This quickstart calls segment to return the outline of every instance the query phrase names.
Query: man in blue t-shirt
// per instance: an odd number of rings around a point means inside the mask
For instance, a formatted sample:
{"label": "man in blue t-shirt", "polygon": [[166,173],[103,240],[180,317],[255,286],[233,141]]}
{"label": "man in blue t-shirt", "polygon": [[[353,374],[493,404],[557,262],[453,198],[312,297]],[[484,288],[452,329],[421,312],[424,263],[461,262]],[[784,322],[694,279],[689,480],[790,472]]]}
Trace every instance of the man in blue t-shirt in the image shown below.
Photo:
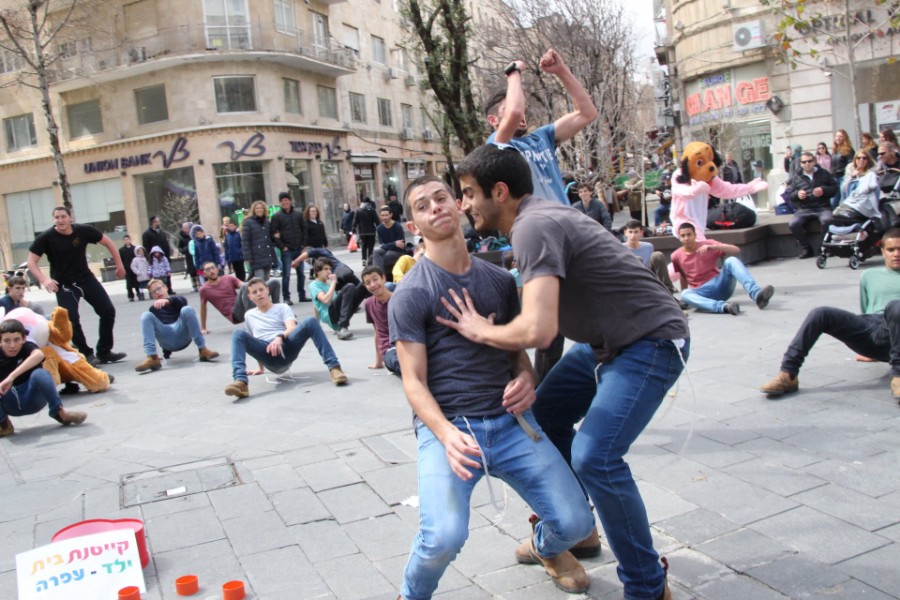
{"label": "man in blue t-shirt", "polygon": [[[571,207],[565,192],[555,152],[557,146],[569,140],[597,118],[598,113],[589,94],[571,72],[559,54],[550,48],[540,60],[540,69],[557,77],[571,97],[574,110],[564,115],[551,124],[545,125],[528,134],[527,130],[525,96],[522,83],[523,70],[526,65],[521,59],[513,62],[504,70],[507,77],[507,91],[496,94],[486,105],[487,119],[493,130],[486,143],[513,145],[526,159],[530,166],[533,185],[533,195],[557,201]],[[562,356],[564,338],[558,335],[547,349],[536,349],[534,369],[537,384]]]}

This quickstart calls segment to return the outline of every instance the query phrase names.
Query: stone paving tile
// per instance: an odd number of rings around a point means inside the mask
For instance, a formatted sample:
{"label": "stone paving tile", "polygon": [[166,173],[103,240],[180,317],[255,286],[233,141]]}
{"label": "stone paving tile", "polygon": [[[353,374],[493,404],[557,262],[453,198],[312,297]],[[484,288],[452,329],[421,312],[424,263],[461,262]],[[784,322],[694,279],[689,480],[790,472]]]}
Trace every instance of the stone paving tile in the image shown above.
{"label": "stone paving tile", "polygon": [[292,526],[287,528],[310,562],[315,563],[361,552],[341,526],[332,520],[325,520]]}
{"label": "stone paving tile", "polygon": [[361,520],[346,524],[343,529],[370,561],[374,562],[401,555],[408,555],[410,544],[416,533],[416,529],[410,527],[396,515],[388,514],[383,516]]}
{"label": "stone paving tile", "polygon": [[369,598],[379,594],[396,593],[395,589],[388,580],[384,578],[376,567],[360,553],[314,564],[314,567],[336,597],[346,600]]}
{"label": "stone paving tile", "polygon": [[770,538],[749,529],[741,529],[724,535],[695,547],[695,549],[738,572],[744,572],[749,569],[796,553],[796,551]]}
{"label": "stone paving tile", "polygon": [[882,536],[895,542],[900,542],[900,524],[878,530],[877,533]]}
{"label": "stone paving tile", "polygon": [[665,489],[643,480],[638,480],[637,484],[651,523],[655,523],[659,521],[668,519],[691,511],[697,508],[694,504]]}
{"label": "stone paving tile", "polygon": [[[402,588],[404,570],[408,559],[407,555],[394,557],[373,563],[379,571],[398,591]],[[471,581],[460,573],[455,567],[453,562],[447,568],[439,583],[435,596],[440,596],[461,589],[475,590]],[[397,600],[395,595],[391,600]]]}
{"label": "stone paving tile", "polygon": [[793,500],[798,500],[795,494],[828,485],[827,481],[808,475],[801,471],[784,467],[764,459],[754,459],[737,464],[725,467],[724,472],[750,484],[766,489],[779,495],[789,497]]}
{"label": "stone paving tile", "polygon": [[736,530],[741,526],[717,514],[704,509],[695,509],[695,510],[655,523],[656,527],[671,536],[689,545],[694,546]]}
{"label": "stone paving tile", "polygon": [[241,557],[264,551],[276,549],[294,545],[295,540],[275,510],[267,512],[249,512],[244,516],[221,522],[226,534],[236,554]]}
{"label": "stone paving tile", "polygon": [[280,600],[290,598],[316,599],[333,597],[331,591],[300,550],[294,546],[265,551],[249,556],[242,557],[240,561],[259,600]]}
{"label": "stone paving tile", "polygon": [[363,476],[366,483],[389,505],[394,505],[412,496],[418,496],[417,481],[417,466],[414,462],[402,465],[390,466],[379,470],[366,472]]}
{"label": "stone paving tile", "polygon": [[747,569],[746,574],[787,596],[799,600],[814,599],[824,597],[831,597],[831,594],[841,589],[843,585],[850,581],[850,576],[839,569],[827,564],[811,560],[798,555],[790,555],[757,567]]}
{"label": "stone paving tile", "polygon": [[705,583],[718,580],[734,572],[723,564],[704,554],[694,549],[684,548],[667,554],[667,559],[669,564],[668,577],[670,581],[677,581],[691,590],[695,590]]}
{"label": "stone paving tile", "polygon": [[272,494],[271,499],[275,509],[287,526],[335,518],[333,516],[317,496],[308,488],[301,488]]}
{"label": "stone paving tile", "polygon": [[474,530],[470,528],[469,537],[453,564],[458,570],[470,579],[480,574],[514,566],[517,564],[514,555],[516,540],[502,534],[495,527],[482,527]]}
{"label": "stone paving tile", "polygon": [[271,501],[257,483],[253,482],[242,485],[237,485],[208,492],[208,495],[217,516],[222,521],[239,517],[249,514],[269,511],[273,509]]}
{"label": "stone paving tile", "polygon": [[143,519],[150,519],[155,517],[178,512],[211,506],[210,500],[208,494],[202,493],[197,493],[140,505],[140,509]]}
{"label": "stone paving tile", "polygon": [[318,494],[319,499],[340,524],[345,524],[363,519],[389,514],[391,510],[366,484],[357,484],[339,488],[326,490]]}
{"label": "stone paving tile", "polygon": [[900,544],[892,543],[872,552],[865,553],[850,559],[836,566],[840,570],[851,575],[866,584],[888,594],[897,595],[900,590],[900,570],[896,566],[897,558],[900,554]]}
{"label": "stone paving tile", "polygon": [[900,493],[888,494],[878,499],[874,499],[868,496],[835,484],[831,484],[796,495],[792,498],[805,505],[870,531],[876,530],[900,523]]}
{"label": "stone paving tile", "polygon": [[157,571],[161,590],[166,600],[174,600],[179,597],[174,591],[174,581],[179,577],[186,574],[194,574],[198,576],[200,591],[198,598],[221,597],[221,587],[223,583],[236,579],[244,580],[249,599],[253,597],[253,585],[244,578],[244,572],[229,543],[223,539],[164,552],[153,552],[152,559]]}
{"label": "stone paving tile", "polygon": [[750,528],[778,541],[786,546],[798,549],[809,557],[826,563],[833,564],[889,544],[889,540],[810,508],[801,506],[793,510],[753,523]]}
{"label": "stone paving tile", "polygon": [[886,462],[879,456],[857,461],[829,460],[804,468],[806,472],[841,485],[872,497],[879,497],[895,491],[900,490],[900,472],[895,468],[885,469],[892,463],[896,468],[896,459],[889,456]]}
{"label": "stone paving tile", "polygon": [[336,459],[297,467],[298,472],[308,483],[310,488],[315,492],[346,486],[360,482],[363,479],[340,459]]}
{"label": "stone paving tile", "polygon": [[166,552],[170,550],[185,548],[225,538],[225,534],[215,512],[212,508],[200,508],[192,510],[160,516],[145,520],[145,530],[156,552]]}
{"label": "stone paving tile", "polygon": [[381,460],[370,450],[362,445],[358,446],[339,450],[337,454],[345,464],[357,473],[364,476],[368,472],[384,468],[388,465]]}
{"label": "stone paving tile", "polygon": [[0,523],[0,537],[3,541],[3,551],[0,555],[0,573],[16,570],[15,555],[21,552],[28,551],[41,544],[35,543],[34,529],[35,525],[33,516]]}
{"label": "stone paving tile", "polygon": [[253,470],[254,481],[259,485],[266,494],[270,494],[291,489],[296,489],[302,487],[306,487],[306,483],[291,465],[285,464],[259,468]]}
{"label": "stone paving tile", "polygon": [[812,453],[805,452],[774,438],[764,436],[738,445],[736,447],[772,463],[782,465],[791,469],[800,469],[823,461],[822,457]]}
{"label": "stone paving tile", "polygon": [[735,574],[730,574],[694,589],[705,599],[710,600],[734,600],[738,598],[742,600],[787,600],[787,597],[748,577]]}

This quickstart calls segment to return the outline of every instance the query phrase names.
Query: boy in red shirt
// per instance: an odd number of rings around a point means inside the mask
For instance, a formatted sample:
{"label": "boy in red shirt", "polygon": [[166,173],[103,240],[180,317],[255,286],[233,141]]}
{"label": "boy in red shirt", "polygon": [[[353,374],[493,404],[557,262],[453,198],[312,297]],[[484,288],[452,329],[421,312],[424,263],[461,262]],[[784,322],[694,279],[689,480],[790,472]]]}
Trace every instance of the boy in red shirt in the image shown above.
{"label": "boy in red shirt", "polygon": [[[679,227],[678,234],[683,246],[671,254],[672,265],[681,278],[681,301],[702,311],[735,315],[741,311],[738,302],[727,302],[739,281],[759,308],[765,308],[775,291],[773,286],[760,287],[751,275],[746,267],[736,256],[740,254],[740,249],[736,246],[709,240],[697,241],[695,227],[689,223],[684,223]],[[722,269],[718,269],[718,262],[720,258],[724,259]]]}

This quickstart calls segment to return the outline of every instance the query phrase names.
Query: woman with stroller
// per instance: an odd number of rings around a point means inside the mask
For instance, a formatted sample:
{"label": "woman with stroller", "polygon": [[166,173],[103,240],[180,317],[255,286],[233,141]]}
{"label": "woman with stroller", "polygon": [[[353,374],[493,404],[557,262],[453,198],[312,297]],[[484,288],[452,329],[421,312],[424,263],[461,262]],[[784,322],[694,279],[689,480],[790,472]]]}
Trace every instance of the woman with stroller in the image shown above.
{"label": "woman with stroller", "polygon": [[880,212],[878,198],[879,188],[877,175],[868,152],[860,149],[855,155],[853,165],[849,166],[842,185],[842,194],[845,199],[835,213],[835,217],[845,218],[844,214],[853,217],[853,213],[846,211],[847,207],[867,218],[880,218]]}

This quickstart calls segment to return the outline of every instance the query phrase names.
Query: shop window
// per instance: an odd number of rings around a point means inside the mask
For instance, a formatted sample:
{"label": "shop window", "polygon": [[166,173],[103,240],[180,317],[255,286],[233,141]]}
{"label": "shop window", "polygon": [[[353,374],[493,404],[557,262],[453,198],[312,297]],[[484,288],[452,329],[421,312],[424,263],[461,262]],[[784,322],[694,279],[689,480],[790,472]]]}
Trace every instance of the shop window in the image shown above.
{"label": "shop window", "polygon": [[302,108],[300,90],[300,82],[296,80],[284,78],[283,80],[285,113],[302,114]]}
{"label": "shop window", "polygon": [[311,161],[302,159],[286,159],[284,162],[286,173],[287,184],[292,197],[298,210],[303,210],[309,205],[314,203],[311,188],[311,174],[310,169]]}
{"label": "shop window", "polygon": [[140,125],[168,120],[168,113],[165,89],[163,84],[135,90],[135,99],[137,111],[138,121]]}
{"label": "shop window", "polygon": [[101,111],[99,99],[89,101],[67,106],[67,111],[70,139],[86,136],[103,132]]}
{"label": "shop window", "polygon": [[374,35],[371,37],[372,43],[372,57],[374,62],[385,65],[387,64],[387,56],[385,40],[382,38]]}
{"label": "shop window", "polygon": [[137,176],[135,189],[142,223],[148,223],[151,215],[159,216],[163,230],[173,235],[179,230],[184,222],[200,222],[193,167],[185,167],[149,173]]}
{"label": "shop window", "polygon": [[214,83],[217,112],[221,113],[238,112],[255,112],[257,109],[255,89],[255,78],[251,76],[227,76],[225,77],[214,77]]}
{"label": "shop window", "polygon": [[296,29],[294,8],[294,4],[293,0],[274,0],[275,18],[276,31],[293,35]]}
{"label": "shop window", "polygon": [[319,85],[317,88],[319,111],[319,116],[325,118],[338,119],[336,93],[335,88]]}
{"label": "shop window", "polygon": [[391,100],[382,98],[378,98],[379,125],[390,127],[392,126],[392,119]]}
{"label": "shop window", "polygon": [[402,127],[405,129],[413,129],[413,106],[406,104],[401,104],[401,109]]}
{"label": "shop window", "polygon": [[365,101],[365,97],[363,94],[351,93],[349,95],[351,118],[352,122],[366,123],[367,119]]}
{"label": "shop window", "polygon": [[[70,189],[77,222],[92,225],[113,238],[124,236],[125,216],[122,183],[124,179],[118,177],[109,179],[71,185]],[[120,233],[120,236],[111,236],[116,232]],[[106,254],[105,250],[101,250],[103,258]],[[99,256],[92,259],[99,260]]]}
{"label": "shop window", "polygon": [[264,171],[263,161],[245,161],[243,162],[213,164],[217,196],[222,216],[229,216],[237,219],[236,222],[242,222],[244,210],[248,210],[253,202],[257,200],[266,200]]}
{"label": "shop window", "polygon": [[326,230],[330,233],[336,233],[342,205],[346,197],[344,192],[341,174],[341,162],[331,161],[320,161],[320,178],[322,187],[321,194],[322,201],[319,207]]}
{"label": "shop window", "polygon": [[5,194],[7,217],[7,222],[16,225],[8,228],[8,232],[13,255],[13,264],[17,265],[26,261],[28,257],[28,249],[38,234],[53,226],[52,211],[56,204],[53,188],[47,188]]}
{"label": "shop window", "polygon": [[11,152],[34,146],[37,144],[35,127],[32,114],[27,114],[9,118],[3,120],[6,137],[6,143],[7,151]]}

